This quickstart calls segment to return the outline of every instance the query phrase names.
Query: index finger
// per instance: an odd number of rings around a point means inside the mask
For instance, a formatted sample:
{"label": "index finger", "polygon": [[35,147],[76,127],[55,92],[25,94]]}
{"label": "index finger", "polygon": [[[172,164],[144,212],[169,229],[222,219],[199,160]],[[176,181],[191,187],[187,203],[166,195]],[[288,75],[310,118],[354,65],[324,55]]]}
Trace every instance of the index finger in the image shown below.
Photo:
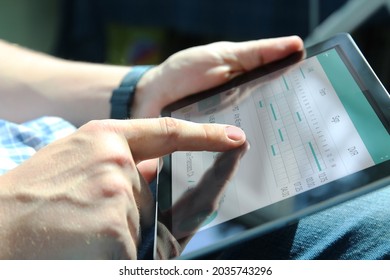
{"label": "index finger", "polygon": [[137,162],[144,160],[163,156],[176,151],[226,151],[238,147],[244,143],[246,139],[244,132],[239,128],[231,125],[213,124],[201,124],[165,117],[165,118],[113,121],[113,125],[116,131],[120,133],[126,138],[132,153],[134,160]]}

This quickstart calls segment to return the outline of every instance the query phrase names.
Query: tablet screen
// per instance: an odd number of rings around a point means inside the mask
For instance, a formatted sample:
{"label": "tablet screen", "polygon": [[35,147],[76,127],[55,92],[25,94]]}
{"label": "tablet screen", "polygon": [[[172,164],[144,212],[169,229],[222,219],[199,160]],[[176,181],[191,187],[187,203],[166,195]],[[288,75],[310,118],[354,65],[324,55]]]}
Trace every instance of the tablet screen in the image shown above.
{"label": "tablet screen", "polygon": [[[298,201],[290,199],[300,194],[300,200],[308,200],[302,194],[361,171],[390,160],[390,137],[388,131],[375,108],[375,101],[369,99],[364,87],[348,64],[342,50],[336,46],[301,61],[291,66],[246,82],[170,112],[172,117],[195,122],[232,124],[241,128],[245,131],[250,148],[241,159],[239,166],[218,202],[218,208],[202,222],[198,232],[204,231],[202,239],[196,238],[186,246],[184,253],[199,249],[200,244],[206,244],[212,229],[249,214],[284,201],[289,201],[288,206],[294,208]],[[200,182],[206,170],[211,167],[218,153],[207,152],[177,152],[171,155],[171,205]],[[332,192],[333,188],[327,188],[315,193],[320,196],[325,192]],[[172,215],[172,223],[175,223],[175,215]],[[276,217],[281,214],[270,213]],[[238,232],[240,227],[235,223]]]}

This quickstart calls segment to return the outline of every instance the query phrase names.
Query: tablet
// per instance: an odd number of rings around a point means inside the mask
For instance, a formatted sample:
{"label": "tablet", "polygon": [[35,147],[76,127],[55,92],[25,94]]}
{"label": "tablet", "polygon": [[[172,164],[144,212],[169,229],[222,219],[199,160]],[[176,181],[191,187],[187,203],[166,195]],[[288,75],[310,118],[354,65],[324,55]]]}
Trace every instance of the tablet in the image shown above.
{"label": "tablet", "polygon": [[247,73],[219,87],[189,97],[164,108],[163,115],[195,122],[232,124],[245,130],[248,143],[239,149],[220,154],[211,152],[176,152],[164,159],[164,167],[158,178],[157,199],[157,222],[155,244],[155,259],[184,258],[202,258],[203,255],[261,235],[294,222],[307,215],[368,192],[390,184],[390,99],[389,95],[368,64],[349,34],[340,34],[307,49],[302,53],[297,53],[285,59]]}

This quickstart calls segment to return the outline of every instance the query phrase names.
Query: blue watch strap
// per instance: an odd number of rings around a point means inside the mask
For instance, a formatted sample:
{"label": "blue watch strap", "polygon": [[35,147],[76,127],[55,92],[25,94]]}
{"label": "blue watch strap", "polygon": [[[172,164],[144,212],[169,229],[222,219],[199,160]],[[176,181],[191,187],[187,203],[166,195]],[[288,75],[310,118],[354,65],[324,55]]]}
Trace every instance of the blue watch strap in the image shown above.
{"label": "blue watch strap", "polygon": [[110,100],[111,106],[111,111],[110,118],[115,119],[126,119],[130,117],[130,111],[131,105],[133,101],[137,83],[146,71],[147,71],[154,66],[148,65],[144,65],[142,66],[133,66],[123,79],[119,87],[113,90],[112,96]]}

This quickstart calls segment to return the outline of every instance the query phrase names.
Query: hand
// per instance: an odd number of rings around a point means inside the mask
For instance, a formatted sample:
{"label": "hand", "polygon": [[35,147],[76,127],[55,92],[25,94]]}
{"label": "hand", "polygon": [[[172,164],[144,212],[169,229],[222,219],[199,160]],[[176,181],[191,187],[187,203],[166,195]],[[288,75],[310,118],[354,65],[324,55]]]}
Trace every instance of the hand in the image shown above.
{"label": "hand", "polygon": [[181,51],[171,56],[163,63],[148,71],[138,83],[137,90],[132,110],[134,117],[157,117],[165,106],[186,96],[220,85],[245,72],[273,61],[281,59],[293,53],[303,49],[303,42],[299,37],[295,36],[267,39],[237,43],[229,42],[219,42],[203,46],[195,47]]}
{"label": "hand", "polygon": [[71,135],[47,146],[21,165],[0,177],[0,259],[132,259],[136,259],[141,229],[153,225],[154,202],[142,173],[136,166],[142,161],[163,156],[177,150],[200,150],[225,151],[242,145],[245,141],[245,136],[242,131],[235,127],[220,125],[203,125],[167,118],[142,120],[107,120],[90,122]]}

